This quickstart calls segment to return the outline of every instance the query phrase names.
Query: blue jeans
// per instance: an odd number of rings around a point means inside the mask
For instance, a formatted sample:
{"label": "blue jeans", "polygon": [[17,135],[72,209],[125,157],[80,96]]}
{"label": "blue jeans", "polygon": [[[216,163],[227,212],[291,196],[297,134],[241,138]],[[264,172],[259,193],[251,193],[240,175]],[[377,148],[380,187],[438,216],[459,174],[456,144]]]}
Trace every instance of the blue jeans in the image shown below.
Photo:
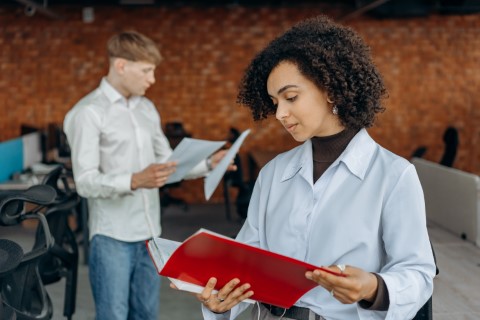
{"label": "blue jeans", "polygon": [[160,278],[149,255],[144,241],[130,243],[116,240],[102,235],[95,235],[91,241],[89,257],[89,275],[95,306],[97,320],[156,320],[158,316],[160,285]]}

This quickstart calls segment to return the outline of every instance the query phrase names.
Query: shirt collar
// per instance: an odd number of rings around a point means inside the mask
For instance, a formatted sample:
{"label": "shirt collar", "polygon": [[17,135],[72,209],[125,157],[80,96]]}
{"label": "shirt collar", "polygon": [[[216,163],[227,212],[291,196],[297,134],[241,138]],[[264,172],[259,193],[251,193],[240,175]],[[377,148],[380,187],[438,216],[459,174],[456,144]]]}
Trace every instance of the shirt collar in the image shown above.
{"label": "shirt collar", "polygon": [[338,160],[343,162],[351,172],[359,178],[363,180],[365,176],[367,170],[374,155],[375,150],[377,145],[365,129],[361,129],[354,137],[347,147]]}
{"label": "shirt collar", "polygon": [[107,97],[111,104],[117,103],[118,102],[127,105],[131,108],[134,108],[139,102],[141,98],[140,96],[133,96],[128,99],[128,105],[127,103],[127,99],[123,96],[107,81],[105,77],[103,77],[100,84],[100,89],[105,95]]}
{"label": "shirt collar", "polygon": [[[364,177],[372,159],[376,145],[374,141],[369,135],[365,129],[361,129],[352,139],[345,150],[334,162],[331,166],[335,166],[342,162],[343,162],[352,174],[363,180]],[[301,171],[301,169],[311,167],[313,168],[312,159],[312,145],[310,140],[306,140],[304,144],[296,149],[286,168],[282,177],[282,181],[288,180]],[[302,170],[306,172],[309,170]]]}

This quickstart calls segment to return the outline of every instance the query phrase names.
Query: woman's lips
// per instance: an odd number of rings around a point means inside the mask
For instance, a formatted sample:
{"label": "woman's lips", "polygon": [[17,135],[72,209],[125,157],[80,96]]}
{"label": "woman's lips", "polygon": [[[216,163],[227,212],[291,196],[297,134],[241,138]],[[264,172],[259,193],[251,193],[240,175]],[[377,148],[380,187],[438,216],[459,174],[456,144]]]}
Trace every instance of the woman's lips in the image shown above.
{"label": "woman's lips", "polygon": [[284,124],[284,128],[285,127],[287,131],[291,132],[292,131],[296,128],[297,124]]}

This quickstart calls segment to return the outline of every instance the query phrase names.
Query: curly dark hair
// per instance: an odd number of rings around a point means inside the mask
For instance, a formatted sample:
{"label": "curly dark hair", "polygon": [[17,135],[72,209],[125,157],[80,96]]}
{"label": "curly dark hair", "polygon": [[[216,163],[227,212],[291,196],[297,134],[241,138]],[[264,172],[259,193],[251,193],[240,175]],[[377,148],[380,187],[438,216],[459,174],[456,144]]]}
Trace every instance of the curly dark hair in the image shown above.
{"label": "curly dark hair", "polygon": [[382,79],[371,58],[369,48],[360,37],[350,28],[337,24],[325,16],[320,16],[302,21],[297,24],[273,41],[255,57],[247,68],[239,87],[237,102],[250,108],[253,116],[254,120],[266,119],[270,114],[275,114],[276,109],[267,92],[267,80],[272,70],[282,62],[286,61],[294,63],[302,74],[327,93],[338,109],[338,115],[341,122],[347,128],[358,129],[372,126],[376,118],[376,114],[385,110],[381,103],[382,98],[386,96],[387,92]]}

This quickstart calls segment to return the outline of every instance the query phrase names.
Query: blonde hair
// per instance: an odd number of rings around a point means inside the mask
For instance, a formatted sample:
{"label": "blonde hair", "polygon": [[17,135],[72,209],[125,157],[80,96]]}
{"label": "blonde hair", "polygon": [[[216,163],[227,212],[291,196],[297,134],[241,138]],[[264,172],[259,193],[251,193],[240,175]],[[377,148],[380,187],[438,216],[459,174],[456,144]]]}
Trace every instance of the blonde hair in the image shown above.
{"label": "blonde hair", "polygon": [[109,58],[121,58],[133,61],[145,61],[157,65],[162,61],[162,57],[156,44],[149,38],[135,31],[125,31],[127,32],[122,32],[115,35],[110,38],[107,44],[107,50]]}

